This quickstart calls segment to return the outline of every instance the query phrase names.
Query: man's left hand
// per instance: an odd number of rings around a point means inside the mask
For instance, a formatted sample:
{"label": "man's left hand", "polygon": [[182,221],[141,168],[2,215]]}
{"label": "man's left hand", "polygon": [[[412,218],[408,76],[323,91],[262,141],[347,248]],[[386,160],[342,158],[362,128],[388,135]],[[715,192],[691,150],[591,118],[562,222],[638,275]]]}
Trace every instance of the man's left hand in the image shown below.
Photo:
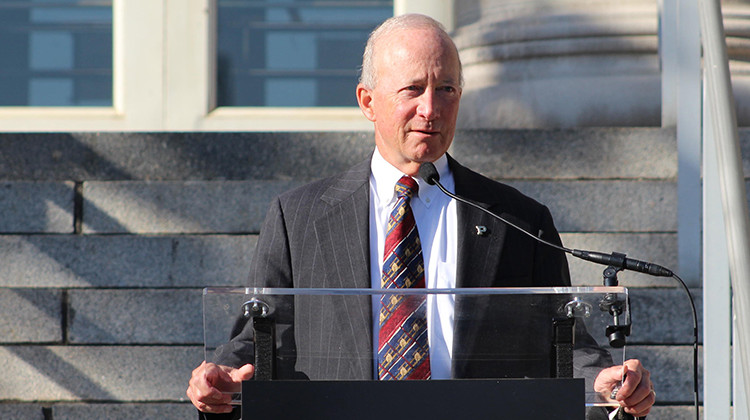
{"label": "man's left hand", "polygon": [[596,378],[594,386],[596,392],[609,396],[614,388],[618,386],[620,387],[614,398],[623,408],[625,412],[635,417],[639,417],[646,416],[655,402],[655,393],[653,385],[650,379],[650,372],[643,367],[639,360],[633,359],[626,361],[622,366],[615,366],[602,370]]}

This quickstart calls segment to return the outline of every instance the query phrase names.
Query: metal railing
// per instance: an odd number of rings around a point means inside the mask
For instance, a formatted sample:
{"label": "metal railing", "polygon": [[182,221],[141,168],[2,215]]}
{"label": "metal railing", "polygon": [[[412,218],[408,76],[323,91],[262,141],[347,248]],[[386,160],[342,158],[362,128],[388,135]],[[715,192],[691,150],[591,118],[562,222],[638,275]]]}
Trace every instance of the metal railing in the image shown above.
{"label": "metal railing", "polygon": [[[721,190],[733,299],[733,306],[735,323],[735,363],[746,384],[750,383],[750,251],[750,224],[735,109],[720,1],[698,0],[704,59],[705,98],[704,103],[713,131]],[[739,400],[735,398],[735,417],[741,408],[750,412],[750,399],[745,390],[744,401],[745,407],[738,407]],[[735,377],[735,387],[738,381]]]}

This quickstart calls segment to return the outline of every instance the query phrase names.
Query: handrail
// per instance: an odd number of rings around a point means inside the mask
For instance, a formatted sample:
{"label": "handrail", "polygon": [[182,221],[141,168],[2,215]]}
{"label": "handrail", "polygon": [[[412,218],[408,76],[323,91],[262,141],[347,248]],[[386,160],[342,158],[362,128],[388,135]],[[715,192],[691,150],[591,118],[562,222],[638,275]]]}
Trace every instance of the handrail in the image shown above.
{"label": "handrail", "polygon": [[[704,56],[704,68],[706,84],[706,102],[714,131],[728,252],[733,296],[734,317],[736,322],[735,346],[739,346],[739,350],[735,351],[736,359],[745,384],[750,384],[750,252],[750,223],[740,149],[734,98],[732,90],[720,2],[716,0],[698,0]],[[746,388],[744,400],[750,413],[750,399]]]}

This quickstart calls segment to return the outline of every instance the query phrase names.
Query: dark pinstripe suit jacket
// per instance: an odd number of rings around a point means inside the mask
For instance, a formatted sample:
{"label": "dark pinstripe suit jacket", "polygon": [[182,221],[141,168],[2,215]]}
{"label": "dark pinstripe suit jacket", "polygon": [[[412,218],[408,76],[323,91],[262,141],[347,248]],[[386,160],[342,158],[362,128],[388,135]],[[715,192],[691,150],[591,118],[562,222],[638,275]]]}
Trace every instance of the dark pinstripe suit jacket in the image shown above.
{"label": "dark pinstripe suit jacket", "polygon": [[[340,175],[320,180],[280,195],[271,204],[256,248],[249,285],[263,287],[330,288],[369,288],[369,188],[370,162],[369,158]],[[315,379],[369,379],[373,377],[372,306],[368,296],[356,304],[334,296],[318,300],[294,303],[294,320],[279,320],[285,325],[277,338],[283,350],[278,364],[279,376]],[[458,244],[457,287],[537,287],[570,285],[568,266],[564,254],[529,238],[483,212],[458,202]],[[449,156],[449,164],[454,176],[456,193],[476,202],[548,241],[559,244],[560,239],[547,208],[511,187],[488,179],[462,166]],[[503,344],[486,339],[482,330],[469,328],[464,331],[455,331],[455,354],[467,354]],[[252,344],[250,336],[243,330],[223,355],[228,364],[240,365],[251,361]],[[584,349],[584,358],[577,354],[578,369],[611,364],[604,353]],[[454,377],[494,377],[486,366],[458,365],[454,362]],[[488,235],[476,235],[476,225],[487,226]]]}
{"label": "dark pinstripe suit jacket", "polygon": [[[370,288],[369,257],[369,186],[370,166],[369,159],[358,164],[343,174],[321,180],[282,194],[271,204],[256,248],[250,280],[252,286],[281,287]],[[562,253],[539,243],[476,209],[458,202],[457,210],[458,224],[457,287],[530,287],[561,286],[570,285],[567,261]],[[299,302],[295,307],[296,328],[281,336],[287,347],[297,349],[296,370],[313,379],[359,379],[372,377],[371,304],[364,298],[362,304],[344,308],[332,297],[332,301],[308,305]],[[559,244],[560,240],[547,208],[510,187],[490,180],[462,166],[449,156],[449,164],[454,176],[456,193],[477,202],[530,232],[537,233],[546,240]],[[458,332],[454,341],[462,344],[464,352],[471,340]],[[476,235],[476,225],[487,226],[488,235]],[[333,356],[326,359],[305,357],[322,353]],[[359,355],[352,359],[344,355]]]}

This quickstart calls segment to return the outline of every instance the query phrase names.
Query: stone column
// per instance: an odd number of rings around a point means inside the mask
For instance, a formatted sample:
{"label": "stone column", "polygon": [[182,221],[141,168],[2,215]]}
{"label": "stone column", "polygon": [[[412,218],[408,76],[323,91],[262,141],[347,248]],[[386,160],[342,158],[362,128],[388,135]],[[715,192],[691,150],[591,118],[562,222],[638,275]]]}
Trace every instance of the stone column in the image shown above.
{"label": "stone column", "polygon": [[736,105],[738,125],[742,127],[750,126],[750,0],[722,0],[722,10],[732,82]]}
{"label": "stone column", "polygon": [[[463,62],[466,82],[459,121],[460,128],[534,128],[602,126],[661,126],[661,74],[659,58],[659,21],[657,0],[463,0],[454,2],[455,30],[453,34]],[[750,125],[750,20],[750,0],[724,0],[722,4],[740,127]]]}
{"label": "stone column", "polygon": [[459,123],[462,128],[522,128],[608,126],[660,126],[660,76],[658,54],[658,14],[656,1],[630,0],[619,1],[605,0],[474,0],[455,2],[456,24],[454,35],[464,66],[465,86]]}

